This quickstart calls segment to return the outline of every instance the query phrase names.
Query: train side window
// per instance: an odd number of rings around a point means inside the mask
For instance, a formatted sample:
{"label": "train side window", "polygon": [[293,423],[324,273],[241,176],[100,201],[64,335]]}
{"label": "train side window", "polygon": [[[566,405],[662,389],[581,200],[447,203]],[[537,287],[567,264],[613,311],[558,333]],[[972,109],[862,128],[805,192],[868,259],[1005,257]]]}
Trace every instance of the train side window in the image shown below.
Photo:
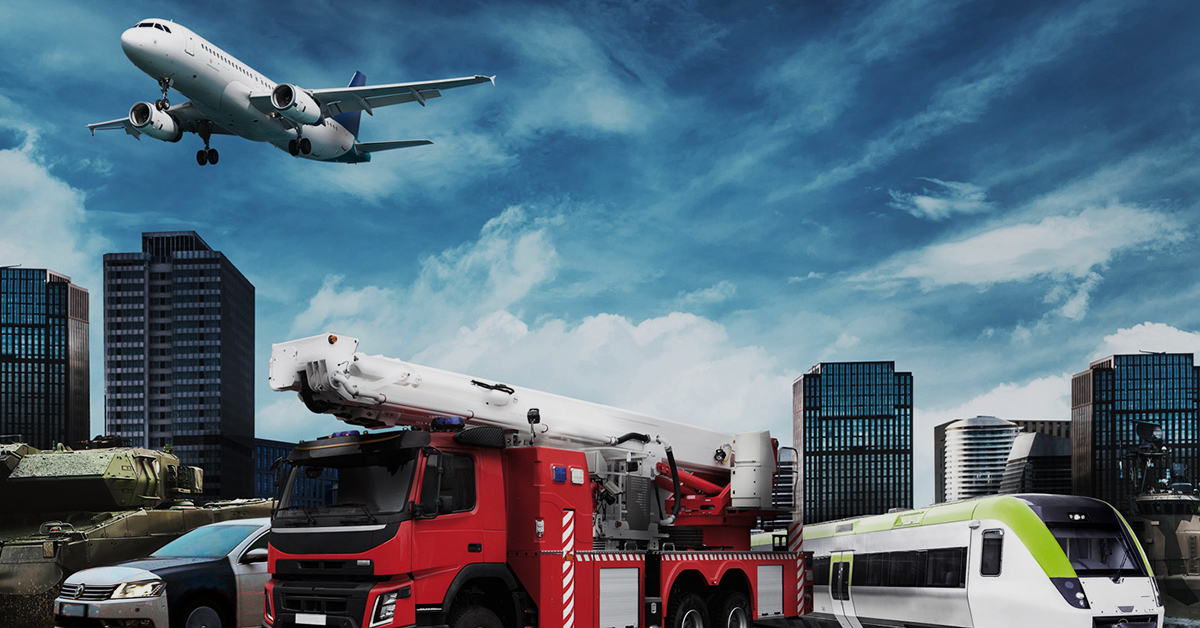
{"label": "train side window", "polygon": [[965,562],[964,558],[965,548],[947,548],[945,549],[929,550],[927,556],[926,585],[931,587],[948,588],[957,588],[965,585]]}
{"label": "train side window", "polygon": [[851,585],[856,587],[867,585],[867,576],[869,568],[869,561],[875,555],[871,554],[857,554],[854,558],[854,562],[852,570]]}
{"label": "train side window", "polygon": [[980,573],[984,576],[998,576],[1001,572],[1002,553],[1003,541],[1003,530],[985,530],[983,533],[981,557],[981,564]]}
{"label": "train side window", "polygon": [[888,586],[887,576],[889,560],[889,555],[886,553],[879,553],[870,555],[866,579],[866,585],[871,586]]}
{"label": "train side window", "polygon": [[830,565],[831,561],[829,556],[815,558],[813,562],[814,570],[814,584],[821,585],[828,585],[830,581]]}
{"label": "train side window", "polygon": [[888,586],[899,587],[915,587],[924,584],[917,581],[918,572],[917,561],[919,557],[918,552],[913,551],[891,552],[887,580]]}

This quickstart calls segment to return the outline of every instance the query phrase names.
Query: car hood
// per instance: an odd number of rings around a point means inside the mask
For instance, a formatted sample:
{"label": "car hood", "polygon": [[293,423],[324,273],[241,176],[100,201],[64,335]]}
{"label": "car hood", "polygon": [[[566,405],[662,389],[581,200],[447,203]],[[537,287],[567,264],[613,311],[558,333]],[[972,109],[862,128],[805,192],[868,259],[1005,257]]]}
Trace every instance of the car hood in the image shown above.
{"label": "car hood", "polygon": [[224,562],[228,560],[224,555],[216,557],[180,557],[160,558],[152,557],[119,563],[120,567],[140,569],[160,574],[206,564]]}
{"label": "car hood", "polygon": [[68,577],[64,583],[63,588],[66,589],[73,585],[83,584],[88,585],[115,585],[127,582],[132,582],[150,580],[158,578],[155,574],[145,569],[125,566],[107,566],[82,570]]}

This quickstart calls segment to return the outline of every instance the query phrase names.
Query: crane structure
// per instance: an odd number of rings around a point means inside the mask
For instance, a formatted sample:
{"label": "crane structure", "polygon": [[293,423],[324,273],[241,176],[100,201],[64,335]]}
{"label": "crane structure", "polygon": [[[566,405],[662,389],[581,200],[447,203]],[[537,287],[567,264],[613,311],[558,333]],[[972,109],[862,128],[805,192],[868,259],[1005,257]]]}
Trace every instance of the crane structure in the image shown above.
{"label": "crane structure", "polygon": [[[788,532],[796,537],[767,551],[751,551],[750,533],[762,520],[787,515],[790,507],[777,504],[781,489],[777,475],[778,443],[764,430],[729,433],[361,352],[356,338],[329,333],[273,345],[269,378],[274,391],[295,391],[309,410],[367,429],[300,443],[280,468],[281,505],[273,525],[265,625],[436,626],[524,627],[529,626],[748,626],[754,619],[799,616],[805,609],[805,567],[796,524]],[[318,474],[328,467],[339,470],[338,494],[321,508],[290,506],[298,473]],[[342,605],[344,618],[316,596],[352,572],[376,583]],[[339,571],[354,561],[370,563],[370,569]],[[446,543],[445,552],[425,552],[432,542]]]}

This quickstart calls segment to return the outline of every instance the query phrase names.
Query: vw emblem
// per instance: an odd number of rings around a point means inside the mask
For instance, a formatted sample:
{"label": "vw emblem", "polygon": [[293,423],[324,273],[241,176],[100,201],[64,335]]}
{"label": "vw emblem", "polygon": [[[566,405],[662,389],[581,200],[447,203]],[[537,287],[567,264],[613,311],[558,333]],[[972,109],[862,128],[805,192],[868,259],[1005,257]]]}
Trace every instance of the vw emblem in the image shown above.
{"label": "vw emblem", "polygon": [[83,583],[75,585],[72,596],[77,599],[81,597],[85,589],[85,585]]}

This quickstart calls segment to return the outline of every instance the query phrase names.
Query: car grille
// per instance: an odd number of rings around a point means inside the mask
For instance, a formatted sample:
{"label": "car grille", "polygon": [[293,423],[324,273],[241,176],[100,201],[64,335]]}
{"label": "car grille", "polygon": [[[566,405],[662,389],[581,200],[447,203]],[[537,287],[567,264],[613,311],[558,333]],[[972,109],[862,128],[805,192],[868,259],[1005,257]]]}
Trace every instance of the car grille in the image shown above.
{"label": "car grille", "polygon": [[91,601],[99,601],[109,599],[116,589],[118,585],[97,585],[75,584],[64,584],[60,593],[60,597],[64,599]]}

